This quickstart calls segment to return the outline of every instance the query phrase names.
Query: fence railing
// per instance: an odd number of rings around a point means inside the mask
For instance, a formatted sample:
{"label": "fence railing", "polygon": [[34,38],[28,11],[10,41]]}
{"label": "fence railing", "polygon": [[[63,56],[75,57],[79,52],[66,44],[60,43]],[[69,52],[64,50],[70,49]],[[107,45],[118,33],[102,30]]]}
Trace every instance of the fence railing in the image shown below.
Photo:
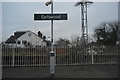
{"label": "fence railing", "polygon": [[[54,49],[56,56],[56,65],[76,65],[93,64],[117,64],[118,62],[118,58],[120,53],[120,49],[119,46],[110,46],[102,47],[94,46],[93,48],[93,46],[88,48],[76,47],[54,47]],[[27,48],[16,48],[6,47],[2,47],[2,66],[29,66],[33,67],[44,66],[49,66],[50,64],[49,65],[50,59],[50,49],[52,48],[48,47],[43,47]]]}

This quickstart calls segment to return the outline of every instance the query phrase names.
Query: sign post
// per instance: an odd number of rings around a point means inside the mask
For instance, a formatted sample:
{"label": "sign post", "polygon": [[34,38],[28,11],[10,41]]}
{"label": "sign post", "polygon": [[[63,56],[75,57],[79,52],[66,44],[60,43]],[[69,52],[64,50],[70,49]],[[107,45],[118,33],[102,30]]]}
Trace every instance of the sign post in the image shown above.
{"label": "sign post", "polygon": [[35,21],[42,20],[51,20],[51,46],[50,59],[50,76],[54,76],[55,70],[55,60],[56,62],[55,58],[55,54],[53,48],[53,20],[67,20],[67,14],[53,14],[53,0],[51,0],[51,1],[46,3],[46,7],[47,6],[51,4],[51,14],[34,14],[34,19]]}

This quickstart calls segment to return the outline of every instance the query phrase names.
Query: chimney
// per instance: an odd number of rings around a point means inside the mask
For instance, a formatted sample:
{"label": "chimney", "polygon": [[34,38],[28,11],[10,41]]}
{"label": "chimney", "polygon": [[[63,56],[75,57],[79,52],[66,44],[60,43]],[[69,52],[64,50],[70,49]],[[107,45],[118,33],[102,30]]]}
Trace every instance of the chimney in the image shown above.
{"label": "chimney", "polygon": [[46,40],[46,36],[43,36],[43,39]]}
{"label": "chimney", "polygon": [[42,34],[39,30],[38,32],[38,36],[41,38],[42,38]]}

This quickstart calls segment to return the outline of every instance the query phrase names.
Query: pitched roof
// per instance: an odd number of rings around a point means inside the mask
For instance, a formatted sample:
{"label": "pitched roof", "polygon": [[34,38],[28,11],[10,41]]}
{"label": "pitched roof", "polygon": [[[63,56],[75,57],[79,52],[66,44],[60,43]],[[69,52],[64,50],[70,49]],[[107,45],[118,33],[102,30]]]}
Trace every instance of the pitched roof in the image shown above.
{"label": "pitched roof", "polygon": [[11,36],[5,43],[15,43],[15,36]]}
{"label": "pitched roof", "polygon": [[18,38],[27,32],[29,31],[19,31],[14,33],[16,40]]}
{"label": "pitched roof", "polygon": [[5,43],[16,43],[15,39],[19,38],[21,36],[27,32],[29,31],[18,31],[14,33],[14,36],[12,36],[9,38],[8,39]]}

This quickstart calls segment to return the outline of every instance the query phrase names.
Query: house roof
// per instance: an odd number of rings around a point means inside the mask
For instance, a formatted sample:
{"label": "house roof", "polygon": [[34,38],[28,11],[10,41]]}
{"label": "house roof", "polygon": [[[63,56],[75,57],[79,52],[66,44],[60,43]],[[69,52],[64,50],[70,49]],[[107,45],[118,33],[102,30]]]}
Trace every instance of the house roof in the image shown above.
{"label": "house roof", "polygon": [[5,43],[15,43],[15,36],[11,36]]}
{"label": "house roof", "polygon": [[29,31],[19,31],[14,33],[16,40],[18,38],[27,32]]}
{"label": "house roof", "polygon": [[21,36],[27,32],[29,31],[18,31],[14,33],[14,36],[12,36],[9,38],[8,39],[5,43],[16,43],[15,39],[19,38]]}
{"label": "house roof", "polygon": [[[29,32],[31,30],[27,31],[18,31],[14,32],[14,36],[12,36],[9,38],[8,39],[5,43],[16,43],[16,39],[18,38],[27,32]],[[48,42],[46,39],[45,41],[42,37],[43,41]],[[34,34],[39,37],[38,35],[31,31],[33,33]]]}

